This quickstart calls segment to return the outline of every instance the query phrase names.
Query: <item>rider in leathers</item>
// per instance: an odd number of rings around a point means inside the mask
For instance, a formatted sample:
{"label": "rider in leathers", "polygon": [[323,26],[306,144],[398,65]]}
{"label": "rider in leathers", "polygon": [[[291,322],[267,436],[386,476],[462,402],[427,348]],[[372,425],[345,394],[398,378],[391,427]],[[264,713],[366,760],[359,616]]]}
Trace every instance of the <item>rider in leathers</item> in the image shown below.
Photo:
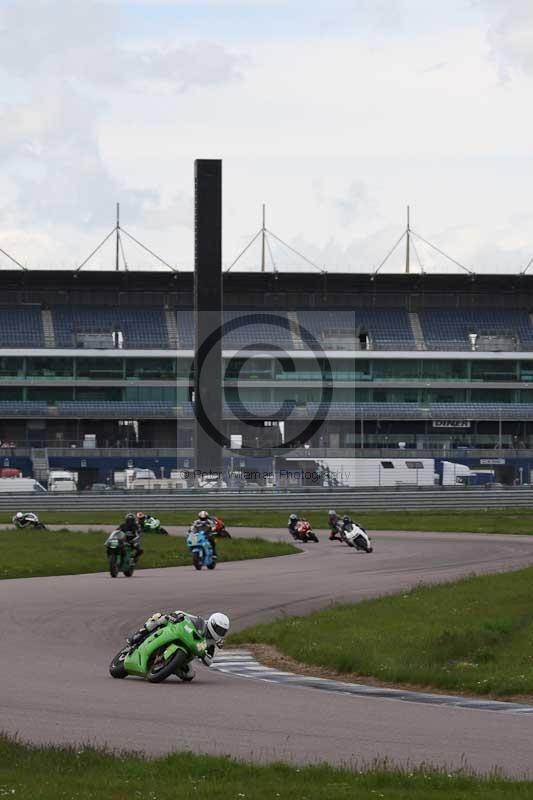
{"label": "rider in leathers", "polygon": [[197,518],[193,523],[191,527],[197,530],[202,530],[205,532],[213,550],[213,557],[217,560],[216,544],[214,535],[216,518],[211,516],[205,511],[200,511]]}
{"label": "rider in leathers", "polygon": [[141,545],[140,527],[133,513],[128,513],[125,517],[124,521],[119,525],[118,530],[119,530],[126,534],[126,538],[133,550],[133,558],[136,563],[144,551]]}
{"label": "rider in leathers", "polygon": [[[138,645],[157,628],[166,626],[170,622],[178,622],[188,618],[198,630],[204,633],[207,643],[207,648],[201,659],[206,666],[211,666],[214,658],[216,648],[223,648],[224,639],[230,628],[229,618],[221,612],[215,612],[206,619],[180,610],[176,610],[165,614],[158,612],[151,615],[137,632],[128,637],[128,643],[132,645]],[[196,671],[188,663],[180,675],[183,680],[193,680]]]}
{"label": "rider in leathers", "polygon": [[339,528],[341,525],[341,519],[335,510],[331,509],[328,513],[328,525],[330,529],[330,533],[329,540],[340,540],[339,532]]}
{"label": "rider in leathers", "polygon": [[295,540],[299,538],[297,528],[297,526],[300,520],[296,514],[292,513],[289,517],[288,522],[288,530],[289,532]]}
{"label": "rider in leathers", "polygon": [[37,516],[31,512],[23,513],[25,512],[17,512],[12,519],[12,523],[18,528],[22,528],[35,527],[39,525],[39,520]]}

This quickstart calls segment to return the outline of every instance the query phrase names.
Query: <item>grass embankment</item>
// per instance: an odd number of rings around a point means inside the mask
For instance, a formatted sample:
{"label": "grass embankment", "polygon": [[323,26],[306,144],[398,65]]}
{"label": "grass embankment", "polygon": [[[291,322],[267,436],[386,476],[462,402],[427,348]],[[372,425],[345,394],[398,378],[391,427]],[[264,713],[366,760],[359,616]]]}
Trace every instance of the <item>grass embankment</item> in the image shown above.
{"label": "grass embankment", "polygon": [[[425,531],[533,534],[533,508],[443,511],[358,511],[356,507],[337,507],[338,514],[348,513],[371,530],[408,530]],[[280,528],[286,530],[289,511],[252,511],[248,510],[218,511],[215,505],[208,510],[224,519],[228,528],[244,526]],[[78,512],[74,510],[66,512],[41,512],[37,509],[40,517],[46,524],[67,526],[72,524],[101,525],[115,525],[122,519],[120,511]],[[188,526],[196,516],[198,509],[160,514],[163,525],[179,525]],[[315,528],[327,528],[327,506],[320,512],[294,508],[295,513],[307,518]],[[0,522],[11,523],[12,514],[0,513]],[[158,509],[147,509],[157,515]],[[375,501],[379,502],[378,492]]]}
{"label": "grass embankment", "polygon": [[361,772],[337,769],[326,766],[296,768],[281,764],[258,766],[241,764],[227,758],[178,754],[152,760],[130,755],[113,755],[100,751],[79,747],[70,749],[29,747],[0,736],[0,796],[36,800],[125,800],[131,798],[173,800],[177,797],[199,800],[252,798],[256,800],[343,800],[375,800],[380,797],[390,800],[468,800],[475,798],[486,800],[520,800],[532,797],[533,783],[507,780],[497,777],[481,778],[447,771],[407,770],[398,771],[375,768]]}
{"label": "grass embankment", "polygon": [[357,678],[372,677],[384,683],[431,687],[465,693],[491,695],[503,697],[533,695],[533,567],[509,573],[470,578],[434,587],[419,587],[405,593],[321,611],[306,617],[293,617],[248,629],[231,637],[231,644],[259,643],[273,646],[280,652],[307,665],[314,665]]}
{"label": "grass embankment", "polygon": [[[108,534],[102,531],[94,531],[83,533],[65,530],[61,532],[2,530],[0,534],[0,579],[100,572],[107,570],[107,562],[104,544]],[[142,569],[191,565],[191,557],[184,538],[146,534],[143,538],[144,553],[139,561],[138,569]],[[270,542],[258,538],[252,539],[224,540],[217,543],[218,562],[235,561],[285,555],[300,552],[290,544]]]}

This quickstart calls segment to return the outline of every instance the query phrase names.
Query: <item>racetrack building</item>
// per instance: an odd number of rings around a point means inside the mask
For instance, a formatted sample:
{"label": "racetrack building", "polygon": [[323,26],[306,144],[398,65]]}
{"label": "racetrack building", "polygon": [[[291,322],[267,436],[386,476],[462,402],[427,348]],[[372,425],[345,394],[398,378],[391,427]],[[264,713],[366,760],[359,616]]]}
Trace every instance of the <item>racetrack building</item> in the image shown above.
{"label": "racetrack building", "polygon": [[[315,274],[237,273],[224,275],[224,421],[221,435],[238,447],[227,449],[226,463],[236,471],[272,465],[269,450],[275,448],[275,468],[287,467],[286,456],[301,459],[301,466],[323,457],[444,458],[474,465],[489,460],[502,482],[528,481],[533,460],[533,277],[523,276]],[[77,469],[82,486],[109,480],[114,471],[128,466],[151,467],[157,476],[176,467],[193,468],[194,401],[193,390],[193,273],[153,272],[3,271],[0,313],[0,435],[3,466],[21,466],[26,474],[60,466]],[[291,453],[278,447],[291,442]]]}

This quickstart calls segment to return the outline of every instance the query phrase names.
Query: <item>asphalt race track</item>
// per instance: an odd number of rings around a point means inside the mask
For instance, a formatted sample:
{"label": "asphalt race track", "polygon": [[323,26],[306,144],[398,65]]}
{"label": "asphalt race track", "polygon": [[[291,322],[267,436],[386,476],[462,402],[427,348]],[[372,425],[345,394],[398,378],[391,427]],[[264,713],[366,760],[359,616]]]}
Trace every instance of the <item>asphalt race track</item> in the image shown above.
{"label": "asphalt race track", "polygon": [[228,613],[235,629],[286,614],[301,614],[336,601],[348,601],[404,589],[422,581],[440,581],[475,573],[520,567],[533,562],[533,538],[516,536],[392,533],[374,535],[375,553],[368,555],[325,540],[304,546],[304,552],[293,556],[220,565],[213,573],[185,568],[140,571],[131,579],[111,579],[107,573],[0,581],[0,730],[34,742],[89,743],[156,754],[185,749],[262,761],[278,759],[299,763],[326,761],[336,764],[386,758],[395,763],[428,763],[458,768],[466,763],[480,772],[499,767],[508,774],[533,776],[533,714],[505,713],[337,693],[249,679],[198,666],[196,681],[188,685],[172,679],[158,686],[135,679],[112,680],[107,665],[129,631],[137,627],[151,611],[180,608],[204,614],[217,609]]}

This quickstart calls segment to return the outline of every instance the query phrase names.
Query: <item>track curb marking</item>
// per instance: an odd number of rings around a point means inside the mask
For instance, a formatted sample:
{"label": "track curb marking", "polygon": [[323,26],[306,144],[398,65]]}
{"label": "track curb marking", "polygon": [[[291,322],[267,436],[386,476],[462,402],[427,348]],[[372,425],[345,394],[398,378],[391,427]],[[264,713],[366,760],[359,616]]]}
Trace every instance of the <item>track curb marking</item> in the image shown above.
{"label": "track curb marking", "polygon": [[471,698],[453,695],[444,695],[337,681],[318,677],[307,676],[280,670],[263,665],[255,659],[251,653],[244,650],[238,651],[227,651],[223,654],[218,654],[211,668],[223,673],[238,677],[300,688],[308,688],[356,697],[385,699],[413,703],[510,714],[533,714],[533,705],[493,700]]}

